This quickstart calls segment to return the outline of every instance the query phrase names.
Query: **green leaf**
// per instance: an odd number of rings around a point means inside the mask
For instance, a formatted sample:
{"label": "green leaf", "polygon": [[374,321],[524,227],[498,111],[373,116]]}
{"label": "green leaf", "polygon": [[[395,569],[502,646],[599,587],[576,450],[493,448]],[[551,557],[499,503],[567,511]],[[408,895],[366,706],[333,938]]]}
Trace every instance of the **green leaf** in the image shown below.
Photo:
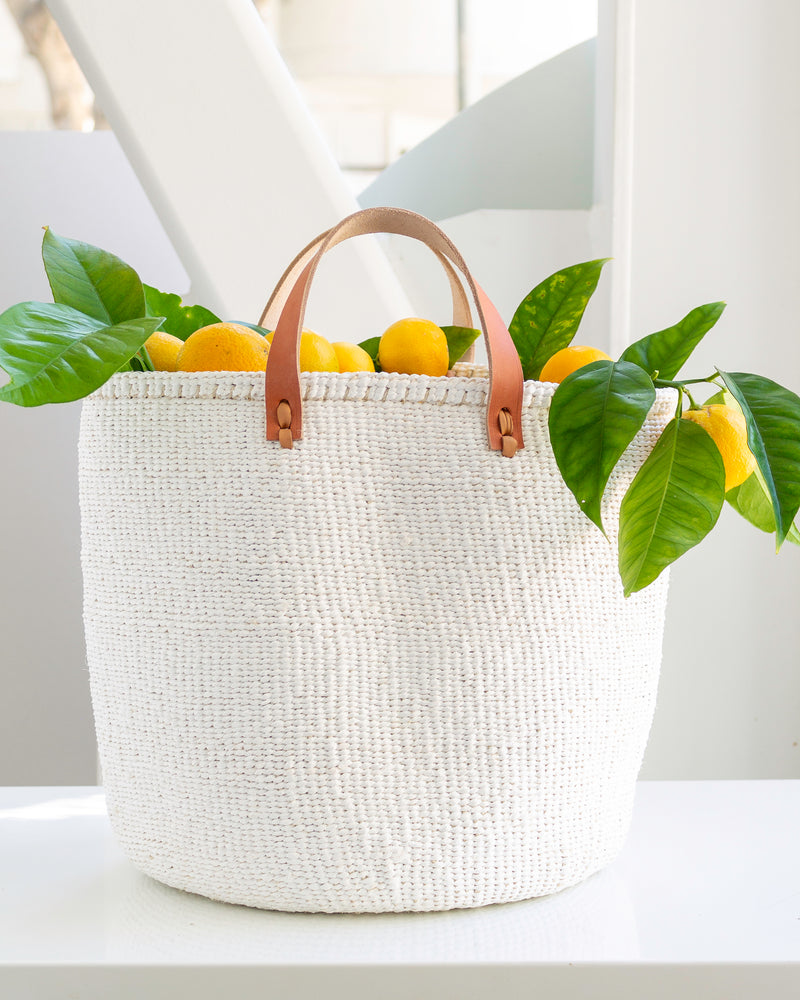
{"label": "green leaf", "polygon": [[[760,471],[757,467],[754,472],[739,486],[728,491],[726,499],[732,508],[750,523],[765,533],[774,534],[777,529],[771,499]],[[800,545],[800,530],[795,522],[785,537],[794,544]]]}
{"label": "green leaf", "polygon": [[601,360],[590,364],[569,375],[558,387],[551,402],[549,416],[550,439],[558,466],[566,484],[587,516],[605,533],[601,518],[601,500],[611,472],[619,459],[641,427],[657,396],[651,378],[637,366],[626,362],[613,362]]}
{"label": "green leaf", "polygon": [[264,336],[266,336],[274,332],[258,325],[238,320],[234,320],[229,322],[231,322],[241,326],[247,327]]}
{"label": "green leaf", "polygon": [[160,328],[166,332],[185,341],[192,333],[201,328],[221,321],[214,313],[200,305],[184,306],[179,295],[171,293],[164,293],[147,284],[143,285],[146,304],[146,315],[165,317]]}
{"label": "green leaf", "polygon": [[733,508],[738,513],[758,529],[771,534],[777,529],[771,499],[765,485],[757,472],[753,472],[742,484],[726,492],[726,499]]}
{"label": "green leaf", "polygon": [[749,446],[755,457],[771,501],[777,526],[776,547],[780,549],[800,508],[800,396],[764,377],[748,373],[730,373],[719,371],[726,385],[739,404],[746,420]]}
{"label": "green leaf", "polygon": [[480,330],[455,326],[443,326],[441,328],[445,334],[448,343],[449,359],[448,369],[450,369],[462,358],[464,354],[480,335]]}
{"label": "green leaf", "polygon": [[726,499],[733,508],[743,517],[760,530],[769,533],[774,533],[776,529],[774,513],[770,496],[759,470],[757,468],[742,484],[729,490],[726,494]]}
{"label": "green leaf", "polygon": [[378,354],[381,337],[373,337],[361,342],[358,346],[365,350],[372,360],[375,368],[375,371],[378,372],[382,370],[379,362]]}
{"label": "green leaf", "polygon": [[645,337],[630,345],[619,358],[638,365],[654,377],[657,371],[659,379],[673,379],[707,332],[715,325],[725,308],[725,302],[714,302],[694,308],[678,323],[673,326]]}
{"label": "green leaf", "polygon": [[729,391],[723,389],[715,393],[711,396],[702,404],[704,407],[714,405],[721,405],[732,406],[738,410],[738,403]]}
{"label": "green leaf", "polygon": [[159,324],[161,318],[140,318],[111,326],[63,304],[27,302],[13,306],[0,315],[0,365],[11,377],[11,381],[0,388],[0,399],[24,406],[35,406],[47,403],[71,401],[85,396],[103,384],[115,373],[125,366]]}
{"label": "green leaf", "polygon": [[47,228],[42,245],[42,254],[45,268],[55,302],[71,307],[109,326],[146,315],[143,287],[136,271],[116,256],[90,244],[58,236]]}
{"label": "green leaf", "polygon": [[724,466],[718,449],[705,429],[689,420],[672,418],[631,484],[622,502],[620,513],[619,566],[626,597],[652,583],[666,567],[702,540],[715,525],[724,502]]}
{"label": "green leaf", "polygon": [[519,305],[508,329],[521,359],[524,379],[538,379],[544,365],[554,353],[570,344],[577,331],[587,305],[597,285],[603,267],[610,257],[573,265],[555,273],[536,286]]}

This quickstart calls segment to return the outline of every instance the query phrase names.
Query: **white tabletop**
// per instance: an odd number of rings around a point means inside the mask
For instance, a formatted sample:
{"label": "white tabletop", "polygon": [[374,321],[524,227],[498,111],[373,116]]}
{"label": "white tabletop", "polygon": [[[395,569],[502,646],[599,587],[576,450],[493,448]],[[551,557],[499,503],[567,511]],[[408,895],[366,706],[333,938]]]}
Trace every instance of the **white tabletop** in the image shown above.
{"label": "white tabletop", "polygon": [[284,914],[216,903],[160,885],[133,869],[112,840],[100,788],[0,788],[0,996],[12,1000],[171,998],[190,990],[191,1000],[229,995],[237,1000],[270,997],[470,1000],[474,997],[529,998],[534,988],[551,997],[715,999],[800,997],[800,781],[654,782],[639,784],[633,828],[625,850],[616,863],[576,888],[538,900],[448,913],[347,916]]}

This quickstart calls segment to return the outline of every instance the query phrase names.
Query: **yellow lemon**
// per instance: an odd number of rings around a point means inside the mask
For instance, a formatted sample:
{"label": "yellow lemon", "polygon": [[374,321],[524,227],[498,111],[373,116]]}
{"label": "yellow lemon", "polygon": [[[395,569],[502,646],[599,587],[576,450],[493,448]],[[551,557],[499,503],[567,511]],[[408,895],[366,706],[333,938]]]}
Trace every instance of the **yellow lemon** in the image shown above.
{"label": "yellow lemon", "polygon": [[721,404],[713,404],[696,409],[686,410],[682,415],[684,419],[688,419],[701,426],[710,434],[721,454],[725,470],[725,492],[743,483],[756,468],[756,459],[748,447],[746,421],[738,407]]}
{"label": "yellow lemon", "polygon": [[[306,372],[336,372],[340,371],[337,355],[332,344],[316,332],[307,328],[303,328],[301,336],[300,349],[300,370]],[[274,333],[269,333],[265,339],[271,344]]]}
{"label": "yellow lemon", "polygon": [[434,376],[444,376],[449,368],[449,354],[446,336],[440,327],[426,319],[413,317],[399,320],[387,328],[380,340],[379,349],[379,359],[381,367],[384,371],[408,374],[420,374]]}
{"label": "yellow lemon", "polygon": [[332,344],[338,361],[340,372],[356,372],[361,371],[374,372],[374,364],[368,353],[358,345],[346,342],[337,342]]}
{"label": "yellow lemon", "polygon": [[300,370],[307,372],[339,372],[339,365],[336,353],[330,342],[320,335],[308,329],[304,329],[301,335],[300,350]]}
{"label": "yellow lemon", "polygon": [[186,372],[199,371],[265,371],[269,352],[269,345],[263,336],[247,327],[238,324],[222,322],[203,327],[189,336],[177,355],[177,370]]}
{"label": "yellow lemon", "polygon": [[604,352],[591,346],[578,345],[569,346],[558,351],[546,362],[538,379],[543,382],[560,383],[569,375],[575,371],[593,362],[601,360],[613,360]]}
{"label": "yellow lemon", "polygon": [[155,369],[157,370],[173,372],[177,370],[177,357],[184,344],[182,340],[163,331],[156,331],[147,340],[144,345]]}

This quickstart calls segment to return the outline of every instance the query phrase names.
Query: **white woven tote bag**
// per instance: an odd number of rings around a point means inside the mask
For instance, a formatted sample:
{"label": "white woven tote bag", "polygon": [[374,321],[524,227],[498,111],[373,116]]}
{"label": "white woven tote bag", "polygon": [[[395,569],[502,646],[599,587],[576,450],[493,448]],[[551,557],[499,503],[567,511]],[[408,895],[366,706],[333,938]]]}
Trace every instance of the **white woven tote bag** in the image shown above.
{"label": "white woven tote bag", "polygon": [[[363,912],[448,909],[529,898],[575,884],[614,859],[627,833],[635,784],[654,709],[666,594],[666,577],[625,600],[616,566],[616,525],[621,497],[672,413],[674,399],[663,391],[608,485],[604,515],[610,542],[586,519],[561,479],[549,444],[547,417],[553,385],[523,381],[518,358],[506,329],[448,238],[427,219],[401,210],[371,209],[349,217],[307,248],[289,268],[269,306],[277,321],[266,377],[234,373],[119,373],[84,402],[79,447],[87,653],[102,766],[114,833],[135,866],[164,883],[220,900],[289,911]],[[416,237],[434,249],[454,283],[457,320],[464,326],[464,294],[450,264],[462,272],[488,345],[492,377],[428,377],[380,373],[298,374],[297,353],[306,297],[321,255],[352,234],[381,231]]]}

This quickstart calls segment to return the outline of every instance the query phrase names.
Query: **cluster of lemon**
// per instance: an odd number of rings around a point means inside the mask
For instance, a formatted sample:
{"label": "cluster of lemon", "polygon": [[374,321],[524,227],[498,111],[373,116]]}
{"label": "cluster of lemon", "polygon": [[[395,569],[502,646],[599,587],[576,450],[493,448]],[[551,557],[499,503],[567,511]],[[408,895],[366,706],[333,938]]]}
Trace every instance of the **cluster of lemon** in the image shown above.
{"label": "cluster of lemon", "polygon": [[[725,488],[726,492],[742,484],[756,469],[756,460],[748,445],[746,420],[736,404],[722,403],[689,408],[682,413],[682,417],[702,426],[713,439],[722,456],[725,472]],[[540,381],[560,383],[571,373],[595,361],[611,359],[607,354],[593,347],[582,345],[572,345],[557,352],[544,364],[540,376]]]}
{"label": "cluster of lemon", "polygon": [[[193,332],[185,342],[163,331],[153,333],[144,345],[156,370],[190,372],[213,371],[266,371],[273,334],[264,335],[242,324],[230,323],[215,323]],[[393,324],[381,336],[378,354],[382,370],[390,372],[444,376],[449,368],[449,354],[446,336],[440,327],[428,320],[408,317]],[[358,345],[345,342],[331,343],[316,332],[304,328],[301,337],[299,360],[301,372],[370,372],[375,370],[373,360],[365,350]]]}

